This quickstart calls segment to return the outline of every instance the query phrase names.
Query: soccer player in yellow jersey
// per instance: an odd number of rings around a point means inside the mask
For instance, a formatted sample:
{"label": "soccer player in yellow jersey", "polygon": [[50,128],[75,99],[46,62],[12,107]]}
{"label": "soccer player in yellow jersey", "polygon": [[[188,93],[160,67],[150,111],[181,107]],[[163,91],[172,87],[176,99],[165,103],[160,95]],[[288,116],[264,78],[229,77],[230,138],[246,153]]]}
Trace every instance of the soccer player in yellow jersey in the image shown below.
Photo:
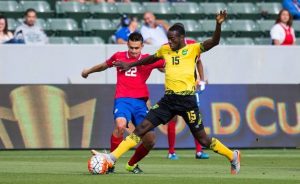
{"label": "soccer player in yellow jersey", "polygon": [[[194,75],[196,63],[198,58],[201,53],[209,50],[219,44],[221,32],[221,25],[225,20],[227,15],[227,11],[220,11],[216,17],[216,28],[212,38],[207,40],[202,43],[198,43],[186,45],[185,42],[185,31],[183,27],[175,24],[169,29],[167,34],[168,40],[168,44],[162,46],[156,53],[138,61],[129,63],[121,62],[122,61],[115,62],[115,66],[119,67],[124,70],[127,70],[135,66],[151,64],[161,59],[165,59],[165,94],[159,102],[151,108],[144,121],[138,126],[136,128],[133,133],[126,137],[117,148],[111,154],[104,154],[110,165],[114,164],[117,159],[131,148],[135,146],[142,140],[144,143],[154,141],[152,140],[147,140],[145,134],[158,125],[167,123],[172,118],[176,115],[182,116],[189,127],[193,135],[201,145],[211,149],[217,153],[227,157],[231,164],[231,174],[237,174],[240,169],[240,153],[238,150],[232,151],[215,138],[209,138],[205,132],[202,120],[199,116],[199,111],[196,100],[195,93],[195,79]],[[93,149],[92,152],[97,153]]]}

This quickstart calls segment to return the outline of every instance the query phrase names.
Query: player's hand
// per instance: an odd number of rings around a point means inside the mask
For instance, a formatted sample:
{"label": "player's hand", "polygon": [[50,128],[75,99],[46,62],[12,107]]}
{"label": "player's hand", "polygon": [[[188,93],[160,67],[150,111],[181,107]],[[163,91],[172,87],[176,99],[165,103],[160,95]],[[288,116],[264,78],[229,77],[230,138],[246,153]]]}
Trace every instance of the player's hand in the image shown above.
{"label": "player's hand", "polygon": [[126,71],[130,69],[131,68],[129,63],[120,61],[116,61],[112,63],[114,64],[113,65],[118,68],[122,71]]}
{"label": "player's hand", "polygon": [[81,76],[84,78],[87,78],[89,74],[87,69],[84,69],[82,72]]}
{"label": "player's hand", "polygon": [[197,81],[197,90],[200,90],[198,91],[203,92],[205,89],[206,82],[204,81]]}
{"label": "player's hand", "polygon": [[218,24],[221,24],[226,20],[227,16],[227,11],[225,10],[221,10],[218,14],[217,12],[216,19],[216,20]]}

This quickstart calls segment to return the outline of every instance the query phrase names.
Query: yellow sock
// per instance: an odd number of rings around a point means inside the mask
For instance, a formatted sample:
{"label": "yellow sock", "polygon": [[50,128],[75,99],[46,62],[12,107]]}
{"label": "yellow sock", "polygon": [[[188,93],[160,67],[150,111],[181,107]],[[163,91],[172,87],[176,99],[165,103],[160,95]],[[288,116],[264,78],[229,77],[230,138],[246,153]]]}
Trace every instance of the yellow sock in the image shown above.
{"label": "yellow sock", "polygon": [[132,148],[137,145],[140,141],[141,140],[140,137],[139,137],[133,133],[129,135],[119,144],[119,146],[111,153],[117,160],[122,155],[127,152],[130,148]]}
{"label": "yellow sock", "polygon": [[210,146],[210,149],[214,150],[213,151],[226,157],[230,160],[228,161],[232,161],[233,159],[233,151],[232,151],[224,145],[217,139],[216,138],[212,138],[212,142]]}

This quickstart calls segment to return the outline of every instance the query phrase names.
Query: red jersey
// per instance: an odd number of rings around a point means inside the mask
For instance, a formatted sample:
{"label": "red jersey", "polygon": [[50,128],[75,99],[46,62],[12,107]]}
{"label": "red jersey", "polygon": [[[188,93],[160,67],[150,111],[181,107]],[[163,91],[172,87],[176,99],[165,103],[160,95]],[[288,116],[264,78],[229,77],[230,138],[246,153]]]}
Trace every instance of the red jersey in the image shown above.
{"label": "red jersey", "polygon": [[[143,98],[148,99],[149,95],[148,88],[146,84],[146,81],[149,77],[153,69],[158,68],[164,68],[165,63],[164,60],[160,60],[152,64],[133,67],[127,71],[121,71],[120,69],[116,68],[117,72],[117,80],[115,98]],[[127,51],[123,51],[125,52],[117,52],[110,58],[106,61],[106,62],[109,67],[113,67],[113,62],[119,60],[123,61],[124,62],[134,62],[138,60],[146,57],[150,55],[146,54],[142,54],[137,58],[132,58]]]}

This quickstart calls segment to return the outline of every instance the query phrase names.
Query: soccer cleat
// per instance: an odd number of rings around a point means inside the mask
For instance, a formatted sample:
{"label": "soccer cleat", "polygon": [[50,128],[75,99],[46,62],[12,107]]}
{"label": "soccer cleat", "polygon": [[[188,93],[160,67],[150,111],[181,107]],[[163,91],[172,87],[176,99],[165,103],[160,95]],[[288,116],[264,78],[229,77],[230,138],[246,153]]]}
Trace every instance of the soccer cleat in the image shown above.
{"label": "soccer cleat", "polygon": [[131,166],[127,163],[125,167],[126,170],[133,173],[134,174],[142,174],[143,172],[139,167],[139,165],[137,164],[133,164],[135,165]]}
{"label": "soccer cleat", "polygon": [[178,160],[179,158],[175,153],[171,154],[170,152],[168,155],[168,159],[173,160]]}
{"label": "soccer cleat", "polygon": [[91,150],[91,153],[94,155],[100,154],[101,153],[95,150]]}
{"label": "soccer cleat", "polygon": [[110,154],[105,153],[101,153],[95,150],[91,150],[91,152],[93,155],[102,154],[105,158],[106,162],[108,163],[108,167],[109,169],[113,168],[115,163],[111,157],[110,158]]}
{"label": "soccer cleat", "polygon": [[112,174],[115,173],[115,165],[113,165],[110,169],[109,167],[106,173],[108,174]]}
{"label": "soccer cleat", "polygon": [[197,152],[195,156],[195,159],[209,159],[209,154],[202,152]]}
{"label": "soccer cleat", "polygon": [[236,150],[234,150],[234,157],[232,161],[231,162],[231,174],[232,174],[234,175],[239,173],[240,169],[240,153],[241,155],[240,151]]}

